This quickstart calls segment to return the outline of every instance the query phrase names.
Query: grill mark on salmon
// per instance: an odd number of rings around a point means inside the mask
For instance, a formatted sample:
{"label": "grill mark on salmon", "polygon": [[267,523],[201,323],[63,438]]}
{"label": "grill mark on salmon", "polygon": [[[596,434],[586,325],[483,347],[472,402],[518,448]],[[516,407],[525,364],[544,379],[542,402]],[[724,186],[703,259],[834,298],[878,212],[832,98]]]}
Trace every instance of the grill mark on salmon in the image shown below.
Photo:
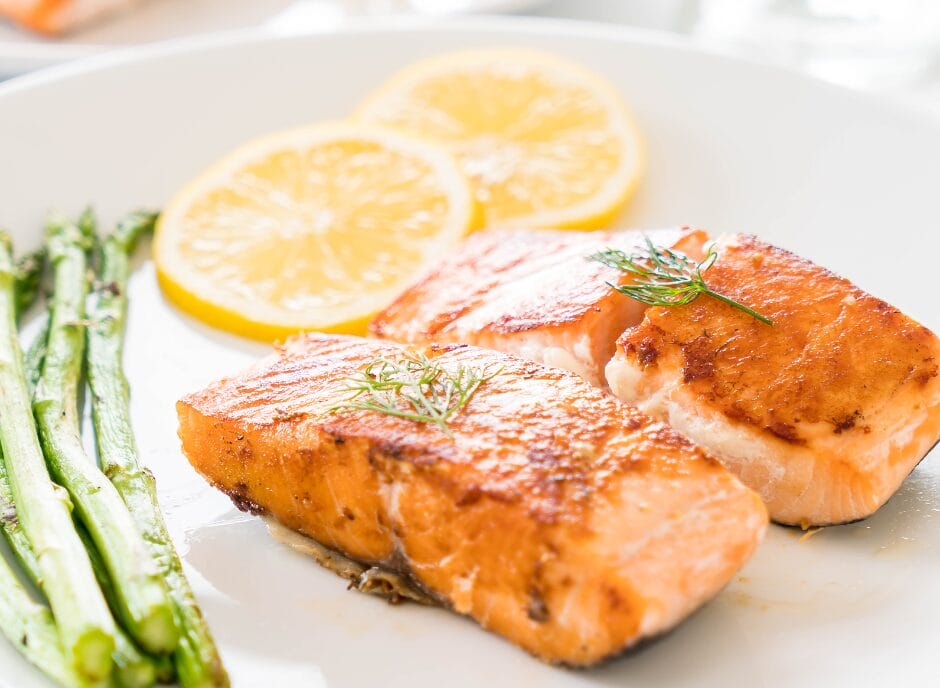
{"label": "grill mark on salmon", "polygon": [[466,346],[434,346],[422,350],[442,365],[503,366],[450,422],[452,441],[436,427],[366,411],[321,415],[344,379],[378,355],[396,356],[405,349],[396,343],[312,333],[295,339],[243,374],[222,380],[179,401],[180,435],[187,458],[215,487],[236,495],[236,505],[263,510],[280,523],[364,565],[386,567],[404,574],[437,600],[549,662],[581,666],[592,664],[667,630],[718,592],[752,553],[766,528],[766,512],[760,500],[707,453],[664,426],[570,373],[492,351]]}
{"label": "grill mark on salmon", "polygon": [[885,503],[940,436],[940,344],[933,333],[888,304],[860,290],[845,279],[791,253],[745,234],[719,241],[719,259],[705,276],[710,286],[773,319],[772,327],[715,300],[703,297],[684,307],[650,307],[641,323],[625,331],[606,373],[611,390],[713,452],[747,484],[762,494],[773,519],[785,524],[824,525],[863,519]]}
{"label": "grill mark on salmon", "polygon": [[[472,235],[432,272],[406,291],[372,321],[369,331],[379,337],[410,343],[466,343],[513,353],[537,362],[570,370],[599,386],[606,386],[603,368],[614,354],[616,338],[629,326],[639,323],[645,306],[614,292],[606,283],[623,284],[633,278],[619,271],[586,259],[590,255],[609,247],[631,252],[642,244],[642,233],[635,231],[590,232],[518,231],[489,231]],[[685,228],[648,232],[653,241],[675,247],[700,259],[707,235],[700,230]]]}

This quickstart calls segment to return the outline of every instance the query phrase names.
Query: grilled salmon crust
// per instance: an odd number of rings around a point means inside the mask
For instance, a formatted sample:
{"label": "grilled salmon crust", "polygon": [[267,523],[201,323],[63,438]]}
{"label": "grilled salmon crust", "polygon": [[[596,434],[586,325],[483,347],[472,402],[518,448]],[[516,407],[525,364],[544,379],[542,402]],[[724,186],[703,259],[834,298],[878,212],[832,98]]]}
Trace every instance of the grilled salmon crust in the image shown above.
{"label": "grilled salmon crust", "polygon": [[709,449],[746,483],[762,494],[773,520],[789,524],[833,524],[865,518],[882,505],[940,437],[940,343],[933,333],[893,307],[809,261],[745,234],[719,241],[719,260],[705,275],[710,286],[773,319],[771,327],[723,303],[704,297],[684,307],[649,309],[642,323],[624,333],[606,373],[612,391]]}
{"label": "grilled salmon crust", "polygon": [[[633,279],[630,275],[587,259],[591,255],[610,247],[630,253],[642,244],[644,233],[637,231],[580,232],[541,230],[484,231],[471,236],[429,274],[408,289],[374,319],[369,328],[373,335],[401,342],[420,343],[456,343],[476,345],[512,353],[537,362],[575,372],[597,386],[606,386],[604,367],[613,356],[617,337],[628,327],[640,323],[645,306],[614,292],[608,283],[623,284]],[[699,259],[708,235],[699,229],[677,228],[645,233],[656,243],[677,248]]]}
{"label": "grilled salmon crust", "polygon": [[465,346],[432,347],[424,351],[441,365],[502,366],[500,373],[483,385],[449,425],[453,440],[436,427],[369,411],[323,414],[345,379],[379,355],[396,357],[405,347],[393,343],[350,337],[310,334],[292,340],[254,368],[184,398],[177,404],[183,449],[193,466],[244,510],[271,515],[280,522],[355,560],[404,572],[446,606],[475,620],[548,662],[587,666],[671,627],[719,591],[753,551],[766,529],[766,513],[760,499],[704,452],[667,428],[569,373],[496,352]]}

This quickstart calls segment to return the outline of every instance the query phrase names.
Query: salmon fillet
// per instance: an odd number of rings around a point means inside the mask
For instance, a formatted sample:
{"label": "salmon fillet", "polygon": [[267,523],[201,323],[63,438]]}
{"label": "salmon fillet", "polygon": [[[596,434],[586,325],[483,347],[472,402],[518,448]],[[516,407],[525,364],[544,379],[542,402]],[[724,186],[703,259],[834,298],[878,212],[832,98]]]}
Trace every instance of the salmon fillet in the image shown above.
{"label": "salmon fillet", "polygon": [[185,397],[177,404],[183,450],[194,467],[241,508],[268,516],[351,559],[404,573],[441,604],[471,618],[548,662],[587,666],[670,628],[719,591],[755,549],[766,527],[766,512],[759,498],[706,453],[669,429],[572,374],[490,350],[457,345],[421,349],[447,370],[462,365],[499,368],[450,422],[451,439],[439,427],[370,411],[324,414],[346,379],[378,356],[398,357],[407,349],[393,342],[311,333],[291,340],[254,368]]}
{"label": "salmon fillet", "polygon": [[140,0],[0,0],[0,15],[5,15],[26,27],[43,33],[56,34],[71,30],[124,7],[136,4]]}
{"label": "salmon fillet", "polygon": [[616,356],[605,370],[611,391],[711,451],[745,483],[760,493],[773,519],[784,524],[822,525],[842,523],[866,517],[883,505],[940,437],[940,344],[933,333],[893,307],[809,261],[747,235],[736,235],[718,242],[719,259],[704,276],[710,287],[751,307],[775,321],[770,327],[723,303],[703,296],[685,307],[651,307],[641,323],[622,334]]}
{"label": "salmon fillet", "polygon": [[[616,339],[626,328],[642,320],[644,305],[613,292],[606,283],[622,284],[631,279],[627,274],[586,259],[589,255],[610,247],[632,252],[642,241],[642,233],[636,231],[582,232],[544,231],[489,231],[472,235],[432,272],[402,294],[372,321],[369,331],[376,336],[402,342],[421,343],[466,343],[512,353],[543,364],[572,371],[597,386],[606,386],[604,367],[614,354]],[[692,256],[702,257],[702,246],[708,237],[703,231],[684,228],[649,232],[649,236],[660,244],[676,247]]]}

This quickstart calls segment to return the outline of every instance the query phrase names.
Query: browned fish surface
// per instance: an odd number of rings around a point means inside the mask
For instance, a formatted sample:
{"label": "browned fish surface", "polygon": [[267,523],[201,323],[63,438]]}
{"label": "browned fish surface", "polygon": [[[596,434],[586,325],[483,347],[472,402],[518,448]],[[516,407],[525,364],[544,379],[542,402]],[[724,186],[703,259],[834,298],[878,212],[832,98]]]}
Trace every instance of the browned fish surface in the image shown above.
{"label": "browned fish surface", "polygon": [[773,319],[773,327],[706,296],[685,307],[652,307],[641,324],[625,332],[606,374],[612,391],[713,452],[746,483],[761,494],[774,521],[795,524],[833,524],[866,517],[881,506],[940,437],[940,344],[934,334],[896,309],[815,264],[743,234],[721,242],[718,261],[705,275],[710,286]]}
{"label": "browned fish surface", "polygon": [[[605,386],[604,367],[614,354],[616,338],[628,327],[640,322],[645,307],[612,291],[606,283],[623,284],[631,278],[624,273],[588,260],[588,256],[609,247],[631,252],[643,241],[640,231],[593,232],[547,231],[489,231],[472,235],[434,271],[398,297],[396,301],[376,317],[369,329],[377,336],[402,342],[471,344],[508,352],[551,366],[565,368],[600,386]],[[699,230],[679,229],[648,232],[649,236],[658,243],[679,248],[690,255],[700,257],[707,235]]]}
{"label": "browned fish surface", "polygon": [[670,628],[720,590],[754,550],[765,529],[766,513],[760,499],[704,452],[665,427],[572,374],[488,350],[454,345],[425,351],[447,370],[459,365],[503,367],[450,422],[451,440],[438,427],[369,411],[322,414],[346,379],[378,355],[398,356],[405,348],[393,343],[348,337],[310,334],[291,341],[270,358],[237,377],[225,379],[179,401],[180,434],[187,458],[213,484],[230,495],[240,508],[271,515],[284,524],[356,560],[404,571],[437,600],[548,661],[586,666]]}

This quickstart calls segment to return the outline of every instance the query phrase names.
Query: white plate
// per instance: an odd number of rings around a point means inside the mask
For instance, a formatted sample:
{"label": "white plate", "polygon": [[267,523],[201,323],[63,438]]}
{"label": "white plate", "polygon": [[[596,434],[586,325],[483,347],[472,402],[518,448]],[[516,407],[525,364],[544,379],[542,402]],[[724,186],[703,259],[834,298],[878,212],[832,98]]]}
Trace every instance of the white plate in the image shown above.
{"label": "white plate", "polygon": [[0,78],[91,55],[105,50],[214,32],[262,27],[277,33],[295,33],[307,31],[333,30],[349,18],[380,14],[416,13],[430,17],[468,13],[492,13],[517,12],[542,4],[542,0],[148,0],[143,4],[62,38],[50,39],[22,29],[0,18]]}
{"label": "white plate", "polygon": [[[152,49],[67,66],[0,85],[0,224],[12,228],[23,251],[37,243],[43,215],[53,206],[74,212],[91,200],[108,221],[137,204],[159,206],[174,190],[219,155],[255,134],[343,115],[392,70],[424,55],[468,46],[517,44],[550,50],[582,62],[612,79],[632,103],[649,148],[649,173],[622,224],[648,226],[693,223],[718,231],[751,231],[828,265],[939,330],[937,191],[940,180],[940,129],[932,122],[795,74],[694,51],[660,38],[595,26],[527,20],[484,20],[440,25],[432,29],[367,30],[281,39],[240,37]],[[134,274],[127,364],[132,383],[135,420],[144,460],[156,471],[162,502],[199,595],[238,686],[439,687],[738,686],[933,686],[940,663],[940,476],[935,455],[920,466],[888,505],[867,522],[824,530],[802,542],[798,531],[773,526],[763,547],[725,592],[670,636],[590,672],[548,668],[467,620],[442,610],[400,606],[346,591],[343,581],[269,539],[261,522],[242,514],[192,472],[179,450],[173,402],[183,393],[241,367],[266,348],[211,331],[167,306],[156,289],[152,266],[146,260]],[[21,688],[42,685],[32,670],[3,642],[0,646],[0,683]]]}

